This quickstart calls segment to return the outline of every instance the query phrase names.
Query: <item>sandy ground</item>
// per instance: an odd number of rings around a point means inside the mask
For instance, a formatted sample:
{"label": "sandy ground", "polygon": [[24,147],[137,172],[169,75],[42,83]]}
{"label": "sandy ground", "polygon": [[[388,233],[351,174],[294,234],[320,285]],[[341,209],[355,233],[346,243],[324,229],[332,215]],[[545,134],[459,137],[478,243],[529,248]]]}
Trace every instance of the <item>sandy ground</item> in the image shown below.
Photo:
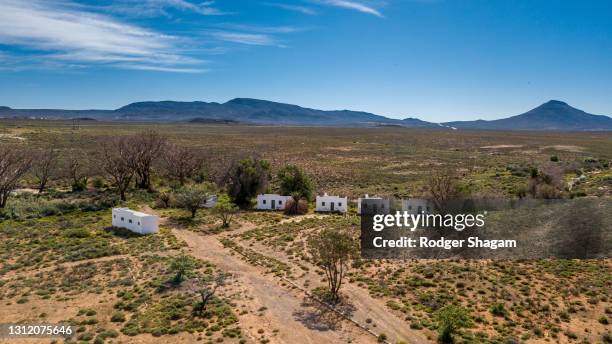
{"label": "sandy ground", "polygon": [[523,145],[519,145],[503,144],[501,145],[499,145],[483,146],[479,148],[484,149],[496,149],[513,148],[519,148],[523,147]]}
{"label": "sandy ground", "polygon": [[[257,338],[256,330],[260,328],[279,329],[277,336],[270,339],[276,343],[337,343],[341,342],[364,343],[376,343],[378,339],[349,321],[343,319],[329,311],[323,311],[322,307],[297,288],[292,288],[277,277],[266,275],[264,269],[245,262],[230,249],[223,247],[219,240],[227,233],[214,235],[202,234],[186,230],[173,229],[174,234],[188,243],[191,252],[195,257],[208,260],[223,270],[234,274],[239,284],[251,299],[246,305],[249,309],[249,313],[241,316],[242,327],[250,338]],[[389,310],[381,300],[373,299],[365,289],[346,284],[342,293],[350,299],[352,319],[378,333],[386,334],[390,343],[401,341],[408,343],[431,343],[420,333],[410,329],[408,325]],[[273,250],[255,246],[250,248],[289,264],[294,265],[282,254],[273,252]],[[296,282],[302,286],[305,280],[319,281],[321,277],[311,272],[300,277]],[[237,234],[254,228],[253,224],[242,224],[239,228],[228,233]],[[262,306],[267,308],[260,317],[254,315]],[[365,319],[372,319],[372,324],[368,325]]]}
{"label": "sandy ground", "polygon": [[[277,336],[270,338],[271,343],[346,343],[350,341],[357,343],[375,343],[377,339],[348,323],[338,324],[341,329],[331,329],[326,326],[317,326],[316,321],[304,322],[297,315],[309,310],[315,319],[318,311],[316,307],[303,307],[304,303],[308,304],[304,294],[297,290],[281,286],[279,280],[270,275],[265,275],[263,270],[244,262],[238,257],[231,254],[231,250],[224,248],[215,235],[202,235],[191,231],[174,229],[173,233],[188,243],[192,256],[207,260],[226,272],[232,273],[245,294],[251,299],[245,304],[249,312],[239,316],[242,328],[246,332],[246,336],[252,339],[259,337],[257,329],[267,329],[278,330]],[[263,312],[258,311],[265,307]]]}
{"label": "sandy ground", "polygon": [[560,151],[565,151],[578,153],[586,151],[584,147],[583,147],[572,145],[552,145],[550,146],[544,146],[540,148],[543,149],[554,149]]}
{"label": "sandy ground", "polygon": [[[410,329],[406,322],[399,318],[402,314],[395,315],[385,304],[385,300],[372,298],[367,290],[351,284],[345,283],[341,293],[346,297],[354,308],[352,315],[352,319],[377,333],[385,333],[392,344],[401,341],[408,343],[430,343],[421,332]],[[291,266],[296,266],[283,252],[277,252],[258,243],[253,244],[255,245],[248,247],[263,254],[274,258]],[[297,282],[303,286],[307,280],[319,286],[324,284],[315,282],[322,279],[315,272],[314,267],[308,266],[312,268],[297,279]],[[372,321],[369,325],[365,319],[369,319]],[[375,323],[376,327],[372,327]]]}

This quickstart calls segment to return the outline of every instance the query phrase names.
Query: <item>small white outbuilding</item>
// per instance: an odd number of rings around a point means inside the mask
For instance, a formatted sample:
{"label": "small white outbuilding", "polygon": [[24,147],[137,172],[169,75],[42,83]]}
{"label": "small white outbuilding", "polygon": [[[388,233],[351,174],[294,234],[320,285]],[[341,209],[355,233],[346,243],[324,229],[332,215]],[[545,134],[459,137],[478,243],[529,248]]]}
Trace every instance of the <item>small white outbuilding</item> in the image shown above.
{"label": "small white outbuilding", "polygon": [[139,234],[151,234],[159,232],[159,220],[158,216],[146,214],[141,212],[131,210],[127,208],[112,208],[112,223],[113,227],[124,228]]}
{"label": "small white outbuilding", "polygon": [[362,198],[358,198],[357,203],[357,213],[360,214],[362,213],[362,201],[367,200],[369,205],[372,205],[374,213],[388,213],[390,209],[390,203],[389,199],[384,199],[380,197],[371,197],[367,194]]}
{"label": "small white outbuilding", "polygon": [[347,213],[347,197],[330,196],[326,193],[322,196],[316,196],[316,212],[332,212]]}
{"label": "small white outbuilding", "polygon": [[257,202],[256,209],[261,210],[284,210],[288,200],[291,199],[291,196],[284,196],[276,194],[261,194],[257,196]]}
{"label": "small white outbuilding", "polygon": [[217,203],[218,199],[217,195],[212,195],[208,197],[207,197],[205,201],[200,205],[200,207],[207,208],[213,208]]}
{"label": "small white outbuilding", "polygon": [[407,199],[401,199],[402,210],[407,213],[412,214],[431,213],[433,210],[433,204],[429,200],[416,198],[411,198]]}

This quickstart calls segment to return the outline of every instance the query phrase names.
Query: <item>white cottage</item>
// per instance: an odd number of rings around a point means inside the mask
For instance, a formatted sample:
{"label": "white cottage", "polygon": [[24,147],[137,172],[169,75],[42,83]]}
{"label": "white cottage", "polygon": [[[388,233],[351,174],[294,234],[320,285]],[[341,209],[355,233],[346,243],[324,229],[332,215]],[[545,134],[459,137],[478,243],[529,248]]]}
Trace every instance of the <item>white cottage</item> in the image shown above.
{"label": "white cottage", "polygon": [[347,197],[342,198],[338,196],[330,196],[326,193],[322,196],[316,196],[316,212],[334,212],[347,213]]}
{"label": "white cottage", "polygon": [[212,195],[206,198],[206,199],[200,206],[204,208],[210,208],[214,207],[217,203],[218,199],[217,195]]}
{"label": "white cottage", "polygon": [[158,216],[146,214],[141,212],[134,211],[127,208],[112,208],[112,225],[115,227],[124,228],[136,233],[143,234],[151,234],[159,232],[159,220]]}
{"label": "white cottage", "polygon": [[389,199],[384,199],[380,197],[371,197],[367,194],[362,198],[358,198],[357,203],[357,210],[358,214],[361,214],[362,204],[363,199],[364,200],[368,200],[368,204],[372,204],[374,208],[374,212],[384,213],[388,213],[390,209],[390,203]]}
{"label": "white cottage", "polygon": [[291,199],[291,196],[283,196],[276,194],[261,194],[257,196],[257,204],[256,209],[261,210],[284,210],[288,200]]}
{"label": "white cottage", "polygon": [[424,212],[429,213],[433,211],[433,204],[429,200],[416,198],[411,198],[407,199],[401,199],[402,210],[410,214],[420,214]]}

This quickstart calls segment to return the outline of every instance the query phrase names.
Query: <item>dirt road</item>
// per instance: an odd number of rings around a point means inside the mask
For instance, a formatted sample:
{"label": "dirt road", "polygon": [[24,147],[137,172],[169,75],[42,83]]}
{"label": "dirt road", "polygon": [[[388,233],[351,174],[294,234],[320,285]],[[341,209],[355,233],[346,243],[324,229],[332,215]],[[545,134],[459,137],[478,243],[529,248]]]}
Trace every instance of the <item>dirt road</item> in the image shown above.
{"label": "dirt road", "polygon": [[246,263],[237,256],[232,255],[232,251],[223,247],[219,241],[217,235],[205,235],[186,230],[173,229],[173,233],[179,238],[187,242],[193,256],[210,261],[221,269],[234,275],[241,289],[248,299],[243,300],[249,312],[239,316],[242,326],[247,336],[254,340],[261,337],[260,328],[269,333],[277,330],[273,337],[268,337],[272,343],[310,343],[314,344],[331,343],[376,343],[376,338],[348,322],[340,320],[336,321],[332,325],[328,325],[321,317],[329,318],[329,314],[321,316],[317,307],[311,304],[301,291],[286,286],[282,286],[278,279],[271,275],[265,275],[263,269]]}
{"label": "dirt road", "polygon": [[[347,297],[354,308],[351,318],[361,324],[372,329],[372,325],[368,325],[367,319],[371,320],[372,324],[376,324],[375,332],[386,334],[391,343],[401,342],[419,344],[431,343],[421,332],[410,329],[406,322],[394,314],[386,305],[384,300],[374,298],[364,289],[349,283],[345,283],[342,289],[342,294]],[[285,252],[278,252],[259,243],[254,243],[250,248],[265,255],[276,259],[291,266],[296,264],[292,260],[288,258]],[[314,268],[310,268],[307,272],[297,269],[303,273],[298,279],[298,283],[306,281],[319,281],[320,277],[314,272]]]}
{"label": "dirt road", "polygon": [[[234,274],[245,294],[253,299],[245,303],[250,313],[241,316],[241,322],[251,338],[258,338],[256,331],[260,328],[277,329],[278,333],[271,341],[281,343],[336,343],[340,342],[369,343],[377,342],[376,338],[353,324],[336,316],[331,312],[321,312],[322,307],[308,297],[301,291],[282,284],[279,279],[271,275],[266,275],[264,269],[245,262],[230,249],[223,247],[219,240],[228,233],[214,235],[202,234],[187,230],[173,229],[174,234],[188,243],[191,253],[196,257],[210,261],[221,269]],[[347,284],[342,292],[349,297],[353,308],[351,318],[361,324],[371,328],[375,333],[384,333],[391,343],[402,341],[406,343],[422,344],[431,343],[420,333],[411,329],[404,321],[390,312],[381,300],[373,299],[366,290]],[[291,264],[282,254],[275,254],[268,249],[256,248],[262,253]],[[254,228],[252,224],[246,223],[230,233],[235,234]],[[376,329],[366,323],[366,319],[371,319],[376,325]],[[307,277],[312,281],[319,279],[310,272]],[[261,307],[267,308],[260,317],[256,315]]]}

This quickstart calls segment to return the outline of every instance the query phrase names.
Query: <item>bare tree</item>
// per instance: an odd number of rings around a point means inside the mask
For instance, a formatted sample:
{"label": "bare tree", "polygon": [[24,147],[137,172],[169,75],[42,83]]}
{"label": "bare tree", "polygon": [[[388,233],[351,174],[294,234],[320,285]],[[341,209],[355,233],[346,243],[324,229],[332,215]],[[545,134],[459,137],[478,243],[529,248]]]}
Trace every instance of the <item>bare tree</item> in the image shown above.
{"label": "bare tree", "polygon": [[456,179],[452,174],[442,173],[438,172],[433,174],[428,180],[428,188],[433,202],[438,210],[444,210],[446,207],[449,201],[458,196],[459,192],[456,181]]}
{"label": "bare tree", "polygon": [[200,296],[201,300],[198,303],[195,310],[197,314],[202,314],[206,309],[207,304],[211,301],[220,287],[224,286],[227,278],[227,275],[223,273],[219,273],[219,274],[207,276],[203,278],[193,280],[192,283],[191,290]]}
{"label": "bare tree", "polygon": [[88,163],[88,158],[81,150],[76,150],[71,152],[66,161],[66,172],[67,176],[71,179],[72,183],[72,191],[80,191],[84,190],[87,186],[88,177],[87,176]]}
{"label": "bare tree", "polygon": [[184,185],[188,178],[192,177],[202,168],[203,160],[195,152],[192,148],[185,147],[174,144],[169,144],[164,151],[163,158],[164,166],[168,177],[176,180],[182,185]]}
{"label": "bare tree", "polygon": [[48,148],[39,152],[33,165],[33,169],[34,175],[37,179],[38,189],[39,194],[44,192],[48,182],[51,175],[54,171],[56,167],[57,163],[57,155],[56,151],[52,148]]}
{"label": "bare tree", "polygon": [[120,194],[121,200],[126,201],[126,192],[134,175],[135,165],[133,151],[131,148],[129,139],[124,137],[120,137],[112,140],[110,142],[103,145],[103,156],[102,167],[109,177],[109,181],[116,187]]}
{"label": "bare tree", "polygon": [[18,183],[21,178],[30,168],[32,163],[32,159],[31,155],[25,152],[9,146],[0,146],[0,208],[4,208],[11,193],[13,191],[17,188]]}
{"label": "bare tree", "polygon": [[553,199],[562,198],[563,194],[562,192],[563,186],[563,178],[564,172],[562,168],[553,164],[548,164],[541,167],[539,170],[533,168],[528,184],[528,191],[534,198],[549,199]]}
{"label": "bare tree", "polygon": [[155,131],[151,130],[147,130],[131,137],[133,153],[134,155],[136,182],[137,187],[143,189],[151,189],[151,175],[153,162],[157,158],[164,148],[166,142],[165,138]]}

